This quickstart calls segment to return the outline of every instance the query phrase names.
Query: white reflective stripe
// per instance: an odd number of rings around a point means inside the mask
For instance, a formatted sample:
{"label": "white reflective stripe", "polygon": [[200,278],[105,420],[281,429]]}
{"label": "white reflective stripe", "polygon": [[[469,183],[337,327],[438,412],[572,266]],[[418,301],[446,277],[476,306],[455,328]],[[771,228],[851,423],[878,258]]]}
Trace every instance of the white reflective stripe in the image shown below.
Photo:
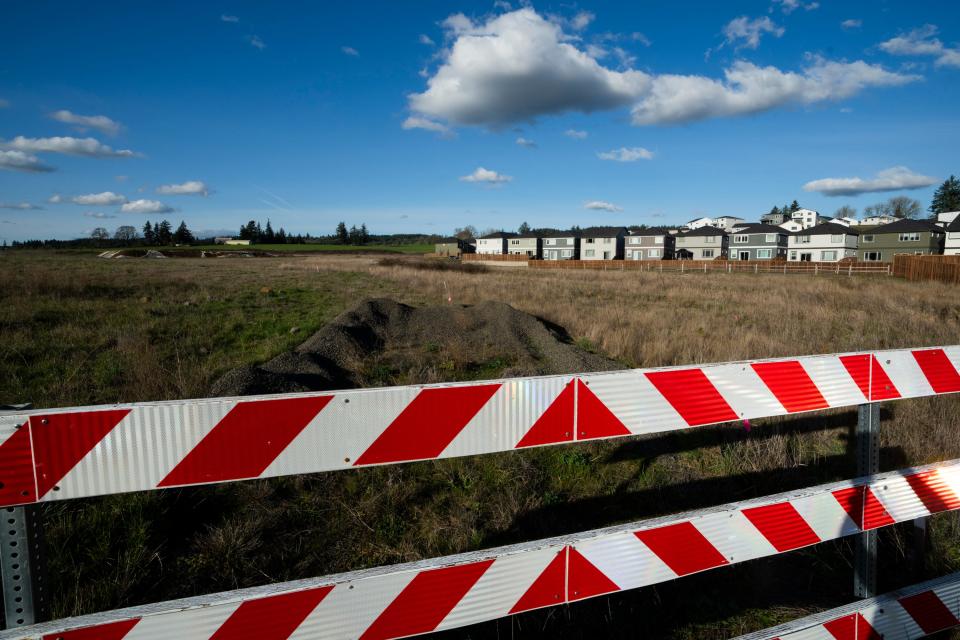
{"label": "white reflective stripe", "polygon": [[696,518],[692,522],[697,529],[724,557],[729,563],[735,563],[778,553],[774,547],[739,509],[710,514]]}
{"label": "white reflective stripe", "polygon": [[704,367],[703,372],[732,409],[740,418],[747,419],[787,414],[786,410],[777,398],[756,373],[750,363],[734,363],[716,366]]}
{"label": "white reflective stripe", "polygon": [[201,607],[185,610],[176,616],[162,615],[151,615],[145,616],[124,636],[122,640],[162,640],[175,638],[179,640],[209,640],[217,630],[240,606],[240,602],[214,607]]}
{"label": "white reflective stripe", "polygon": [[315,640],[319,638],[359,638],[382,613],[404,588],[415,578],[419,571],[404,571],[384,574],[375,577],[337,584],[307,617],[290,637],[289,640]]}
{"label": "white reflective stripe", "polygon": [[[885,640],[909,640],[926,637],[927,635],[912,617],[894,598],[884,603],[884,614],[877,613],[871,623],[875,631]],[[790,640],[794,640],[791,635]]]}
{"label": "white reflective stripe", "polygon": [[836,499],[829,491],[799,498],[791,501],[797,511],[821,540],[828,540],[860,532],[860,530],[856,523],[847,513]]}
{"label": "white reflective stripe", "polygon": [[871,489],[888,513],[895,521],[900,522],[929,515],[930,513],[923,504],[906,479],[901,475],[887,477],[881,483],[871,483]]}
{"label": "white reflective stripe", "polygon": [[789,640],[837,640],[823,625],[818,625],[795,632],[788,635]]}
{"label": "white reflective stripe", "polygon": [[943,347],[944,352],[955,369],[960,373],[960,345]]}
{"label": "white reflective stripe", "polygon": [[800,362],[830,407],[845,407],[862,403],[866,401],[864,395],[838,357],[830,356],[800,357]]}
{"label": "white reflective stripe", "polygon": [[573,547],[621,589],[629,589],[674,579],[679,577],[631,531],[624,531],[576,542]]}
{"label": "white reflective stripe", "polygon": [[0,446],[19,429],[18,428],[28,422],[28,417],[19,415],[7,414],[0,414]]}
{"label": "white reflective stripe", "polygon": [[688,428],[687,423],[654,386],[639,370],[619,373],[581,376],[580,379],[589,383],[589,388],[597,397],[624,425],[632,434],[641,434]]}
{"label": "white reflective stripe", "polygon": [[911,351],[891,351],[881,355],[880,363],[902,398],[936,395]]}

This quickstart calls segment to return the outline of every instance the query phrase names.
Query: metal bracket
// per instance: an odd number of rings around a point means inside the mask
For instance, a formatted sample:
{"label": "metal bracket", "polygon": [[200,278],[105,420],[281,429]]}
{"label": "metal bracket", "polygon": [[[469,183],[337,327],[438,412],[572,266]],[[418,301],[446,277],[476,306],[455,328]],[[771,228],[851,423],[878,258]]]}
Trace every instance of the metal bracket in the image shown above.
{"label": "metal bracket", "polygon": [[[869,403],[858,406],[858,419],[855,437],[857,476],[875,475],[879,470],[879,447],[880,403]],[[871,530],[859,534],[855,539],[854,592],[858,598],[870,598],[876,596],[877,536],[877,530]]]}

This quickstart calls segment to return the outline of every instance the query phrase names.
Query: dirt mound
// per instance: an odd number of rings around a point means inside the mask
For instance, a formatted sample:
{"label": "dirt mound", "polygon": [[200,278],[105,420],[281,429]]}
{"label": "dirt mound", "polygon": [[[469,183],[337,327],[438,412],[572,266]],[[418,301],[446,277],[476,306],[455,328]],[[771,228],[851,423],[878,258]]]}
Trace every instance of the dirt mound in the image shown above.
{"label": "dirt mound", "polygon": [[499,302],[485,302],[470,306],[459,305],[412,307],[387,299],[371,299],[342,314],[295,349],[261,365],[241,367],[230,372],[215,383],[211,391],[212,396],[248,395],[448,381],[621,369],[620,363],[576,346],[563,328]]}

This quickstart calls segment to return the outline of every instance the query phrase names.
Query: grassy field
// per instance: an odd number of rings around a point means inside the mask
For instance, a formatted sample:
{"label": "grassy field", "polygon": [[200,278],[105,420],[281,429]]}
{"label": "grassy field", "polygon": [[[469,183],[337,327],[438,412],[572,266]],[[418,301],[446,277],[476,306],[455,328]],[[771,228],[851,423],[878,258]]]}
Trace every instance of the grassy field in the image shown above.
{"label": "grassy field", "polygon": [[[538,272],[514,268],[472,273],[423,270],[395,261],[385,267],[366,256],[325,256],[246,260],[105,261],[89,256],[22,251],[0,257],[0,402],[33,401],[38,407],[202,396],[218,376],[241,363],[262,361],[293,346],[359,298],[386,295],[412,304],[501,300],[564,326],[581,346],[605,353],[629,366],[651,366],[838,351],[957,343],[960,332],[960,291],[930,283],[909,283],[889,278],[812,278],[773,275]],[[760,421],[749,433],[735,424],[650,437],[247,483],[93,499],[43,506],[52,612],[55,617],[488,547],[757,496],[853,476],[852,435],[856,411],[838,411],[806,417]],[[450,637],[632,637],[723,638],[852,600],[849,542],[837,542],[554,610],[531,613],[446,634]],[[883,405],[882,470],[960,456],[958,397],[907,400]],[[881,533],[881,590],[960,569],[960,531],[955,514],[932,517],[931,549],[917,573],[907,561],[907,530],[897,526]]]}
{"label": "grassy field", "polygon": [[432,244],[378,245],[350,245],[328,244],[258,244],[250,246],[230,245],[201,245],[191,246],[190,249],[214,250],[246,250],[253,249],[259,251],[293,253],[328,252],[384,252],[410,254],[419,254],[432,253],[436,247]]}

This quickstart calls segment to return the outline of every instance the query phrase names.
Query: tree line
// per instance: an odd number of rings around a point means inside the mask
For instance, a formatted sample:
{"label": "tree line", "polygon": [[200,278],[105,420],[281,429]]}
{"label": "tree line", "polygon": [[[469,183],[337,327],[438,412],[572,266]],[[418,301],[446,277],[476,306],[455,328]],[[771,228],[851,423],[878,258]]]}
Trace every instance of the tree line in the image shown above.
{"label": "tree line", "polygon": [[334,236],[338,244],[347,245],[366,245],[370,240],[370,236],[364,222],[359,229],[354,225],[347,229],[345,222],[341,221],[337,225]]}

